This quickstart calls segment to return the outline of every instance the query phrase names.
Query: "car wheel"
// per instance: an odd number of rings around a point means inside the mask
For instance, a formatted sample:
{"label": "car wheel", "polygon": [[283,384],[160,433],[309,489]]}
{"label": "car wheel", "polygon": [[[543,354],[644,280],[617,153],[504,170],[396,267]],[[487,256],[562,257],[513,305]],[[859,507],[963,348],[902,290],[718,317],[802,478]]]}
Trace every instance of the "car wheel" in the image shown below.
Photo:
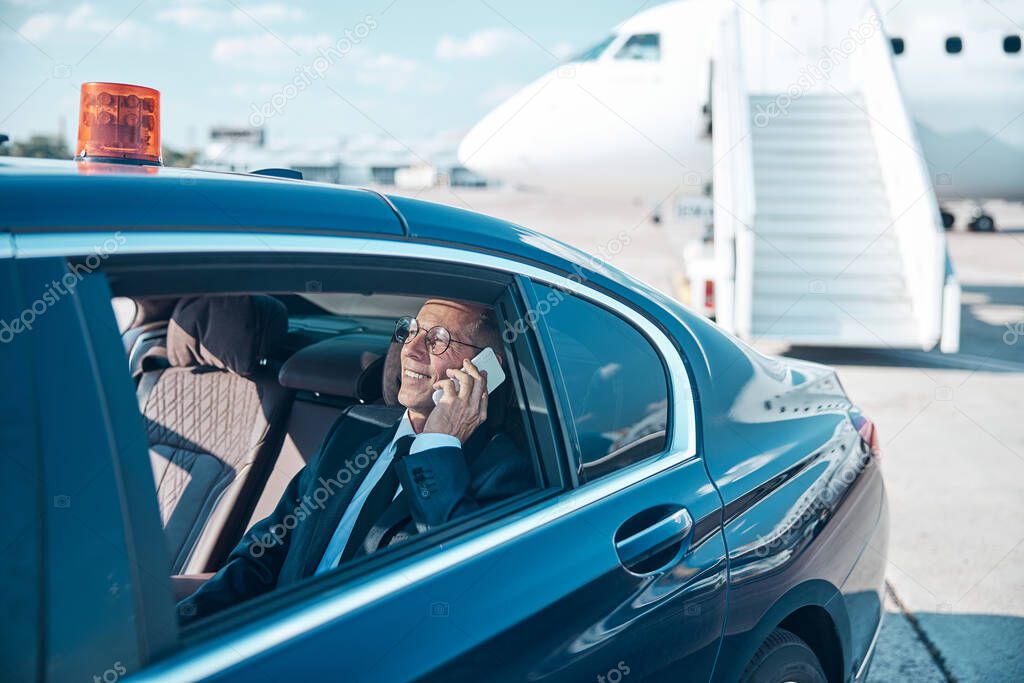
{"label": "car wheel", "polygon": [[803,640],[791,632],[784,629],[776,629],[769,636],[756,653],[744,672],[741,680],[745,683],[827,683],[827,679],[815,654]]}
{"label": "car wheel", "polygon": [[995,223],[993,218],[986,214],[980,214],[969,223],[968,228],[970,231],[979,232],[991,232],[995,231]]}
{"label": "car wheel", "polygon": [[955,223],[955,215],[945,210],[941,210],[940,213],[943,226],[945,230],[952,230]]}

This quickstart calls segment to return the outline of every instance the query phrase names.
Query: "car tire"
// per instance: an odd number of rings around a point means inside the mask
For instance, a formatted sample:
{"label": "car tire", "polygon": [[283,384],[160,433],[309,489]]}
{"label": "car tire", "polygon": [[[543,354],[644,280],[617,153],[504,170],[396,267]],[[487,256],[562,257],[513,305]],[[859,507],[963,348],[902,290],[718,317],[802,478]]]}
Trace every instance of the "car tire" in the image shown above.
{"label": "car tire", "polygon": [[745,670],[741,679],[744,683],[827,683],[827,678],[816,655],[803,640],[791,632],[784,629],[776,629],[769,636],[755,654]]}

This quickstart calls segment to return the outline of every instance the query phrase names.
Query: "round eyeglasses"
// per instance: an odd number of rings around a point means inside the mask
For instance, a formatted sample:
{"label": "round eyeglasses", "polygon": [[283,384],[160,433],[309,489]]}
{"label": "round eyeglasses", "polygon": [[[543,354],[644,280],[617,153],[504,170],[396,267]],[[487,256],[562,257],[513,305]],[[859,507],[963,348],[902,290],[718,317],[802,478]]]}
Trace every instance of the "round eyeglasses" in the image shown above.
{"label": "round eyeglasses", "polygon": [[[478,346],[452,338],[450,332],[444,326],[434,326],[426,331],[425,341],[428,351],[433,355],[441,355],[447,350],[452,342],[465,345],[483,351],[483,347]],[[422,328],[414,317],[404,317],[397,320],[393,339],[403,344],[408,344],[417,337]]]}

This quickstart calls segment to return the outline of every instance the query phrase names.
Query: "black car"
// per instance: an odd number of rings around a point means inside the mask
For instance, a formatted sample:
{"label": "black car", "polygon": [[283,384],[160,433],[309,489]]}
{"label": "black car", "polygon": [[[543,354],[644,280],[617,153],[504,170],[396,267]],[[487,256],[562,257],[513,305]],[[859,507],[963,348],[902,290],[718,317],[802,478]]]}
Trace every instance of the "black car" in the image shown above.
{"label": "black car", "polygon": [[[7,680],[312,680],[707,681],[859,681],[865,678],[881,622],[888,530],[887,507],[873,425],[857,412],[831,368],[761,355],[678,303],[597,259],[533,231],[470,212],[366,190],[254,176],[103,163],[0,161],[0,349],[6,537],[0,605],[10,622],[1,646]],[[486,303],[499,313],[508,365],[509,413],[534,467],[534,489],[331,571],[180,628],[175,603],[214,573],[253,522],[265,515],[341,413],[387,411],[393,321],[435,295]],[[165,351],[176,305],[185,297],[245,297],[271,295],[287,309],[287,333],[248,370],[168,362]]]}

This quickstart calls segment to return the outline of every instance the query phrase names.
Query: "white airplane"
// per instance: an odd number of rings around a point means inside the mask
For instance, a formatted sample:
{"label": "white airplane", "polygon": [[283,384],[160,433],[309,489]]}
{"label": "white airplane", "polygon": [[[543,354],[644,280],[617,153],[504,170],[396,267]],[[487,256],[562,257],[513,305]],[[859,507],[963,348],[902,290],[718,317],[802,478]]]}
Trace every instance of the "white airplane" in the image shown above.
{"label": "white airplane", "polygon": [[[490,112],[468,133],[459,148],[460,163],[485,177],[561,193],[638,198],[651,202],[706,192],[712,176],[713,160],[709,107],[717,27],[725,12],[738,10],[752,44],[745,45],[748,76],[764,89],[786,91],[807,66],[839,51],[861,17],[855,3],[830,3],[825,0],[741,0],[686,0],[662,4],[632,16],[594,47],[545,74]],[[1024,53],[1021,48],[1024,3],[1011,0],[883,0],[875,7],[893,47],[893,63],[938,200],[1024,199]],[[848,55],[838,54],[835,72],[800,86],[799,96],[841,90]],[[977,213],[972,229],[994,229],[991,218]],[[953,218],[943,210],[942,221],[950,228]]]}

